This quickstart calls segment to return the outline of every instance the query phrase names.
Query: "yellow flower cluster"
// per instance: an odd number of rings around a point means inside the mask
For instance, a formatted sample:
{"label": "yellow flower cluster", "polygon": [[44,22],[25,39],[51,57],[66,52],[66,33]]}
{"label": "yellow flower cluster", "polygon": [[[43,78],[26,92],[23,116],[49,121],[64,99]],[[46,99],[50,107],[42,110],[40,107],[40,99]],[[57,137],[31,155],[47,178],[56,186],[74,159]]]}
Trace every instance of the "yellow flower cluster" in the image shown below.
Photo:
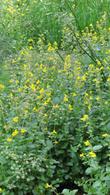
{"label": "yellow flower cluster", "polygon": [[86,113],[85,116],[84,114],[82,118],[80,119],[85,122],[86,121],[88,121],[89,117]]}
{"label": "yellow flower cluster", "polygon": [[94,151],[90,151],[89,154],[90,157],[95,158],[96,157],[96,153]]}
{"label": "yellow flower cluster", "polygon": [[0,186],[0,193],[4,192],[3,191],[3,190]]}
{"label": "yellow flower cluster", "polygon": [[48,183],[46,183],[45,186],[46,189],[51,188],[53,188],[51,187],[53,186]]}
{"label": "yellow flower cluster", "polygon": [[58,49],[58,47],[57,42],[54,42],[53,47],[51,43],[48,44],[48,49],[46,49],[50,52],[52,52]]}
{"label": "yellow flower cluster", "polygon": [[7,138],[7,142],[12,142],[14,137],[16,137],[19,133],[24,134],[28,131],[27,130],[23,128],[20,130],[15,129],[12,133],[11,136]]}
{"label": "yellow flower cluster", "polygon": [[17,130],[15,130],[14,132],[13,130],[12,137],[16,137],[14,136],[18,135],[19,131]]}
{"label": "yellow flower cluster", "polygon": [[11,120],[15,123],[18,123],[19,119],[19,117],[15,117]]}
{"label": "yellow flower cluster", "polygon": [[4,85],[0,83],[0,90],[4,90],[5,86]]}

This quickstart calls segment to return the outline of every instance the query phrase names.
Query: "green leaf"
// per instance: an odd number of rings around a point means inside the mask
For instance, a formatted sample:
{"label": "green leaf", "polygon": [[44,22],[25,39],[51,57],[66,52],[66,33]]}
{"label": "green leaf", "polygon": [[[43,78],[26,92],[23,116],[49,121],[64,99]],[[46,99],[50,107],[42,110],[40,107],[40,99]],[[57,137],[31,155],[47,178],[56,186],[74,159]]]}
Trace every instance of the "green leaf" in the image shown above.
{"label": "green leaf", "polygon": [[55,104],[59,104],[61,102],[61,98],[59,97],[54,97],[53,102]]}
{"label": "green leaf", "polygon": [[64,189],[62,192],[63,195],[74,195],[79,191],[76,189],[71,191],[68,189]]}
{"label": "green leaf", "polygon": [[95,152],[99,151],[104,147],[101,145],[97,145],[93,147],[93,149]]}

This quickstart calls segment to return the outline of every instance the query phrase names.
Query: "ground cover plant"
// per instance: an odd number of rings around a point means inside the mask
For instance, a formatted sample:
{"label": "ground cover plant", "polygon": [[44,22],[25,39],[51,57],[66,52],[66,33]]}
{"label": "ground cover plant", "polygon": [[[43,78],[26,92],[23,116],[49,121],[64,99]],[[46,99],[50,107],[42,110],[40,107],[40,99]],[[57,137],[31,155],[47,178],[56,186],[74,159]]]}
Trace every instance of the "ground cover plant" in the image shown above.
{"label": "ground cover plant", "polygon": [[[80,20],[79,10],[81,10],[80,6],[83,6],[84,1],[56,1],[52,3],[49,1],[32,1],[22,0],[13,1],[1,1],[1,17],[2,21],[0,27],[2,29],[1,36],[2,49],[0,55],[2,56],[1,61],[1,66],[2,74],[0,78],[0,177],[0,193],[4,195],[63,195],[85,194],[92,195],[110,195],[110,94],[110,29],[108,21],[108,10],[105,8],[109,1],[102,1],[100,7],[97,1],[92,1],[91,6],[96,5],[95,8],[101,10],[98,16],[94,15],[95,19],[91,17],[88,22],[86,12],[80,12],[85,16],[85,20]],[[86,1],[87,5],[90,1]],[[44,14],[43,10],[47,13]]]}

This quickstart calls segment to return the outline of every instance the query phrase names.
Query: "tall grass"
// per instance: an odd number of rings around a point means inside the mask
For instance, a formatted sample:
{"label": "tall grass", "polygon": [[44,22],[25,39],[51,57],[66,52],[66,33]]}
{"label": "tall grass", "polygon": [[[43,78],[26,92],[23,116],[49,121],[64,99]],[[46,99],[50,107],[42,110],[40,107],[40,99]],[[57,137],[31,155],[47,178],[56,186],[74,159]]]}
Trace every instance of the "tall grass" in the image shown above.
{"label": "tall grass", "polygon": [[107,13],[108,17],[107,25],[109,25],[110,23],[109,19],[110,17],[109,12],[110,14],[110,0],[91,0],[93,1],[89,0],[76,0],[74,1],[75,3],[75,14],[78,22],[81,29],[83,29],[87,26],[91,24],[93,24],[95,26],[97,20],[100,20],[101,15],[105,12]]}
{"label": "tall grass", "polygon": [[[107,13],[108,17],[107,25],[109,25],[110,11],[110,0],[67,0],[69,1],[63,0],[54,0],[56,1],[45,0],[39,1],[41,0],[31,1],[24,0],[22,1],[13,1],[10,3],[12,1],[0,1],[1,10],[0,15],[1,19],[0,24],[0,59],[3,60],[8,55],[12,55],[13,52],[17,52],[20,48],[25,46],[28,42],[29,37],[33,39],[37,45],[37,41],[40,35],[43,34],[45,38],[45,43],[52,42],[56,41],[60,48],[60,44],[62,40],[62,32],[64,24],[72,21],[78,28],[82,30],[87,26],[91,24],[95,25],[97,20],[100,20],[101,15],[105,12]],[[16,11],[14,15],[10,15],[7,10],[7,7],[11,4]],[[73,14],[70,21],[71,11]],[[76,24],[73,22],[75,18]]]}

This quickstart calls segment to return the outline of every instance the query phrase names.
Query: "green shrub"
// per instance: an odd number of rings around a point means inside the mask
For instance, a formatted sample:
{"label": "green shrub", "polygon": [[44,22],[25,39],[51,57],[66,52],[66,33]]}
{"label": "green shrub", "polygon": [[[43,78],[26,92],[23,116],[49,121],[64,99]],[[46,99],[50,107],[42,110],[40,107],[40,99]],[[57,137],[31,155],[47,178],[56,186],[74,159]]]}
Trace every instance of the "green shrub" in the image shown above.
{"label": "green shrub", "polygon": [[[55,1],[55,4],[44,4],[40,1],[25,1],[5,2],[2,14],[2,20],[5,16],[4,26],[7,27],[7,34],[2,33],[2,39],[13,41],[10,49],[10,56],[4,62],[6,71],[9,70],[10,78],[6,86],[1,81],[0,86],[0,155],[0,192],[4,195],[15,195],[31,194],[35,195],[68,194],[75,194],[81,187],[82,193],[101,195],[108,195],[110,192],[110,149],[109,145],[110,139],[110,119],[109,121],[110,110],[109,106],[110,102],[110,69],[109,65],[110,57],[110,28],[106,26],[107,16],[105,13],[97,23],[94,30],[93,24],[79,32],[72,22],[73,15],[68,16],[65,12],[66,21],[59,26],[58,15],[58,5],[59,1]],[[40,15],[38,19],[39,23],[37,24],[36,11],[39,10]],[[62,0],[62,13],[64,13],[63,7],[66,3]],[[49,21],[50,17],[53,13],[57,15]],[[36,39],[36,27],[38,27],[38,34]],[[44,9],[46,9],[47,17],[45,18]],[[54,32],[54,28],[50,29],[52,25],[57,28]],[[31,27],[26,29],[27,24]],[[58,49],[59,42],[61,50]],[[60,35],[63,39],[60,41]]]}
{"label": "green shrub", "polygon": [[[64,32],[66,37],[68,32],[75,39],[77,47],[73,50],[74,54],[59,53],[55,42],[54,46],[49,43],[47,48],[40,45],[40,53],[38,53],[31,47],[24,48],[13,58],[8,61],[7,66],[11,71],[11,77],[9,84],[8,91],[4,91],[3,85],[1,85],[1,146],[0,171],[1,169],[0,182],[5,194],[13,193],[15,194],[20,193],[25,194],[28,192],[32,194],[51,194],[53,190],[57,194],[57,188],[63,183],[71,181],[83,186],[84,190],[90,194],[105,194],[109,193],[109,142],[110,138],[109,133],[109,116],[110,110],[108,106],[109,104],[110,75],[109,60],[109,29],[104,28],[104,21],[106,17],[104,15],[102,24],[97,23],[97,28],[100,34],[93,31],[93,27],[83,32],[82,37],[77,33],[79,44],[77,44],[77,39],[71,34],[74,33],[71,28]],[[67,41],[61,46],[65,48]],[[83,56],[78,53],[85,52]],[[97,185],[100,190],[97,191]],[[103,34],[103,27],[105,32]],[[88,42],[92,48],[89,47]]]}

